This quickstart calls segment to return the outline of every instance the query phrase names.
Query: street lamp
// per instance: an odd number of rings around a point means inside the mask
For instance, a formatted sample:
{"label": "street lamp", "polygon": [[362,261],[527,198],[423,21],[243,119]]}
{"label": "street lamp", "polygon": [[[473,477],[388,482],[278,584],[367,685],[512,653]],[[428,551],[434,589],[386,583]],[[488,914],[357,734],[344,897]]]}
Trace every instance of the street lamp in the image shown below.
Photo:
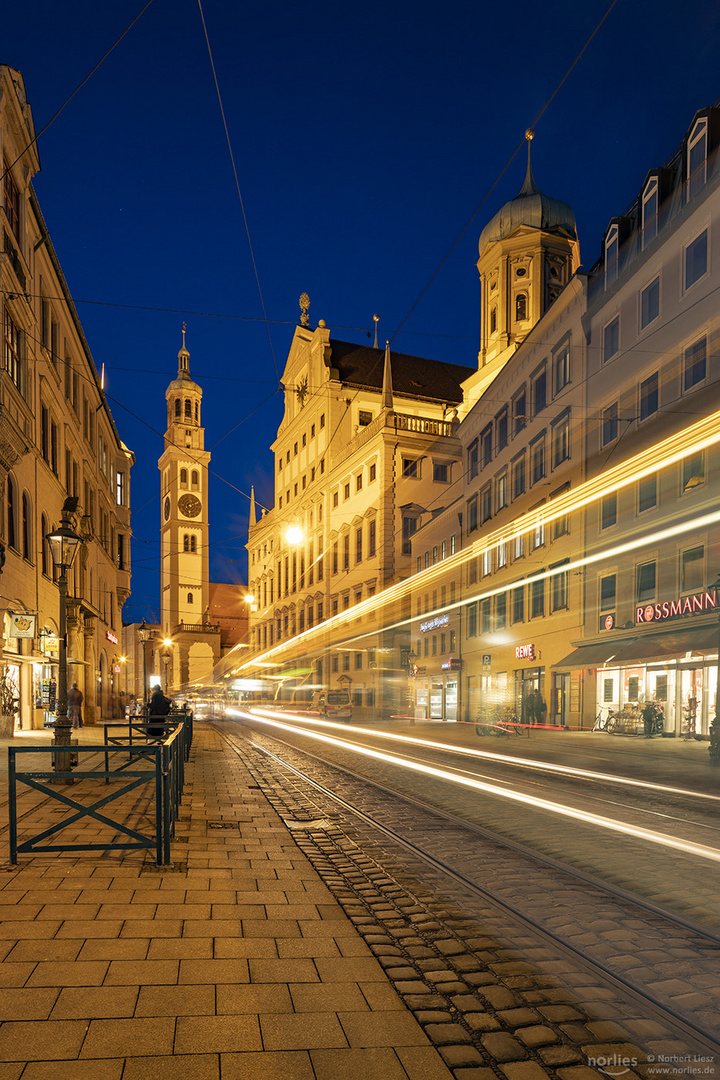
{"label": "street lamp", "polygon": [[163,641],[163,646],[162,661],[164,665],[165,679],[165,694],[167,697],[168,691],[168,668],[171,658],[171,654],[170,650],[173,644],[171,639],[165,638]]}
{"label": "street lamp", "polygon": [[143,693],[142,698],[144,707],[147,707],[147,692],[146,655],[146,644],[150,637],[151,629],[143,618],[142,622],[138,628],[138,637],[142,646],[143,674]]}
{"label": "street lamp", "polygon": [[[70,748],[72,723],[67,711],[67,574],[72,567],[82,538],[73,531],[69,515],[77,507],[77,498],[68,498],[63,506],[60,527],[53,532],[46,535],[54,566],[59,572],[59,629],[58,684],[56,700],[57,711],[53,742],[56,747]],[[57,771],[67,772],[71,767],[70,755],[54,756],[54,765]]]}

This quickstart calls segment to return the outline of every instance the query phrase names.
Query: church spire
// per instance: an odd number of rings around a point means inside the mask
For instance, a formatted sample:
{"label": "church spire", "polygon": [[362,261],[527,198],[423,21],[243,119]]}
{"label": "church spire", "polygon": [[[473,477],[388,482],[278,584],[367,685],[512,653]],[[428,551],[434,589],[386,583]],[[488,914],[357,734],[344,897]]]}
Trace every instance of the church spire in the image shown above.
{"label": "church spire", "polygon": [[393,394],[392,381],[391,360],[389,343],[386,339],[383,380],[382,399],[381,403],[382,407],[392,410],[393,406]]}
{"label": "church spire", "polygon": [[254,492],[254,485],[251,485],[250,506],[249,518],[249,522],[251,526],[257,524],[256,508]]}
{"label": "church spire", "polygon": [[528,128],[525,133],[525,138],[527,142],[528,152],[528,157],[526,174],[524,182],[518,196],[539,194],[540,192],[535,183],[532,172],[531,159],[531,142],[534,137],[534,132],[532,128]]}
{"label": "church spire", "polygon": [[189,367],[189,360],[190,354],[186,347],[185,339],[186,329],[186,322],[182,323],[182,346],[178,354],[178,378],[190,378]]}

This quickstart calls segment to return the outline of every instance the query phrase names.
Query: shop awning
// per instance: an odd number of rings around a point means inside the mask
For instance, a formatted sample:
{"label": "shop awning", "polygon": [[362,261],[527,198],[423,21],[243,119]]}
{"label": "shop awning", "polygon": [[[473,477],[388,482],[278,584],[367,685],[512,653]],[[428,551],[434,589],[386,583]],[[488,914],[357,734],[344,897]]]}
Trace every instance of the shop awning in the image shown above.
{"label": "shop awning", "polygon": [[681,662],[687,655],[698,656],[708,653],[718,653],[718,626],[705,626],[674,628],[647,634],[639,634],[635,637],[581,645],[557,663],[552,665],[554,669],[593,668],[646,663],[671,659]]}

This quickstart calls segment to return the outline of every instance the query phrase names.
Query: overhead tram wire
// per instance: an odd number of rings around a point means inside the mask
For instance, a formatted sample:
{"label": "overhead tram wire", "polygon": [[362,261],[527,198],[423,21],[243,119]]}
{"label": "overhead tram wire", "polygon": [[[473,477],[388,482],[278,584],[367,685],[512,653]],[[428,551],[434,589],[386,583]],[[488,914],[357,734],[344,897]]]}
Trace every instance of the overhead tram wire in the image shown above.
{"label": "overhead tram wire", "polygon": [[239,179],[227,123],[221,94],[201,0],[198,0],[198,5],[220,111],[235,181],[236,190],[240,205],[251,259],[268,339],[271,354],[278,383],[280,385],[280,375],[274,349],[261,286],[246,213],[239,183]]}
{"label": "overhead tram wire", "polygon": [[28,144],[24,148],[15,160],[7,165],[0,175],[1,182],[7,173],[21,160],[24,155],[50,127],[70,102],[90,79],[102,64],[129,32],[150,6],[154,0],[147,0],[141,10],[116,39],[100,59],[92,68],[68,97]]}

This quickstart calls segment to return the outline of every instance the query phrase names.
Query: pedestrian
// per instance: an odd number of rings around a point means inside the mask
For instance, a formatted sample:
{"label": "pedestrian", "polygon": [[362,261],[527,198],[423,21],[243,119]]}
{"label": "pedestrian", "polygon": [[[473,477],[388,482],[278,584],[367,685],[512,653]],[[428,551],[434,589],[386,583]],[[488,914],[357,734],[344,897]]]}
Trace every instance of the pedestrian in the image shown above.
{"label": "pedestrian", "polygon": [[[163,693],[160,684],[156,684],[153,688],[153,692],[149,704],[149,722],[155,720],[164,723],[171,707],[171,701]],[[147,731],[148,735],[157,736],[162,737],[165,733],[164,727],[152,726],[148,726]]]}
{"label": "pedestrian", "polygon": [[534,692],[533,696],[534,700],[534,710],[535,723],[539,725],[544,725],[547,708],[540,691],[538,687]]}
{"label": "pedestrian", "polygon": [[83,694],[79,689],[76,682],[73,682],[71,687],[67,694],[67,710],[68,716],[72,721],[72,728],[75,729],[82,727],[82,713],[81,708],[83,700]]}
{"label": "pedestrian", "polygon": [[522,696],[521,711],[522,721],[525,726],[532,726],[535,721],[535,703],[534,692],[531,690]]}

